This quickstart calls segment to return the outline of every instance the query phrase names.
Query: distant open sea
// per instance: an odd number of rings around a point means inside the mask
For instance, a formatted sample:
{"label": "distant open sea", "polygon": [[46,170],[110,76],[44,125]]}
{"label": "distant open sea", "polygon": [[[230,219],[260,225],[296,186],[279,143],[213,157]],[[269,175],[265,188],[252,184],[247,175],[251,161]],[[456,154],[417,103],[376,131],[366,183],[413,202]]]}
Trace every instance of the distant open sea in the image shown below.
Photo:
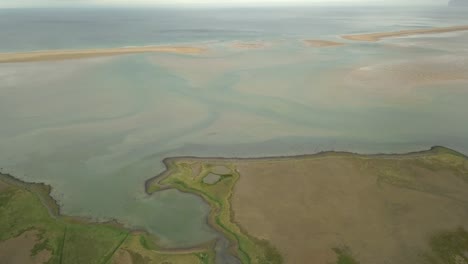
{"label": "distant open sea", "polygon": [[439,26],[445,26],[468,23],[468,17],[464,9],[445,7],[353,7],[252,8],[222,9],[156,9],[152,8],[140,9],[97,8],[65,9],[0,9],[0,52],[57,49],[100,48],[218,41],[290,38],[309,38],[317,36],[376,31],[385,31],[409,27],[413,28]]}
{"label": "distant open sea", "polygon": [[[90,217],[99,220],[116,219],[130,227],[143,228],[158,236],[166,247],[189,247],[209,240],[219,235],[205,223],[210,208],[200,198],[172,190],[149,196],[144,193],[144,181],[163,171],[162,160],[166,157],[183,155],[229,157],[250,157],[307,154],[328,150],[339,150],[365,153],[418,151],[438,144],[468,154],[468,31],[390,39],[373,43],[345,41],[339,35],[459,25],[468,25],[468,10],[445,7],[416,8],[350,7],[289,8],[190,9],[0,9],[0,52],[96,48],[156,45],[191,45],[205,47],[208,52],[198,55],[153,53],[59,61],[0,64],[0,169],[24,180],[49,183],[65,214]],[[305,38],[342,42],[347,45],[322,48],[307,47],[304,43]],[[243,49],[233,44],[241,42],[261,44],[258,49]]]}

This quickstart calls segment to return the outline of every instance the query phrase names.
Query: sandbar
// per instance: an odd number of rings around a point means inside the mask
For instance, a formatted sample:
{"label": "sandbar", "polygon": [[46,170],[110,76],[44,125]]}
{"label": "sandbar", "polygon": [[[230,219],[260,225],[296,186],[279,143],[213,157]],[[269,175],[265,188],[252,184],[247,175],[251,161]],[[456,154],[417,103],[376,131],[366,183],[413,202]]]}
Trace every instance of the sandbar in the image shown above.
{"label": "sandbar", "polygon": [[341,46],[345,44],[343,43],[333,41],[323,40],[304,40],[305,44],[311,47],[315,47],[317,48],[324,47]]}
{"label": "sandbar", "polygon": [[234,48],[239,49],[261,49],[266,47],[267,45],[266,43],[262,42],[237,42],[230,45]]}
{"label": "sandbar", "polygon": [[438,28],[419,29],[409,30],[404,30],[392,32],[384,32],[370,33],[362,34],[346,35],[342,35],[341,37],[348,40],[358,41],[362,41],[375,42],[385,38],[399,37],[417,35],[432,34],[447,33],[449,32],[464,31],[468,30],[468,25],[461,26],[444,27]]}
{"label": "sandbar", "polygon": [[187,54],[194,55],[199,54],[205,51],[204,48],[185,46],[146,46],[144,47],[126,47],[118,48],[96,49],[59,50],[50,50],[40,51],[24,52],[4,53],[0,53],[0,63],[30,62],[41,61],[52,61],[76,59],[122,55],[126,54],[149,53],[155,52],[162,53],[166,53]]}

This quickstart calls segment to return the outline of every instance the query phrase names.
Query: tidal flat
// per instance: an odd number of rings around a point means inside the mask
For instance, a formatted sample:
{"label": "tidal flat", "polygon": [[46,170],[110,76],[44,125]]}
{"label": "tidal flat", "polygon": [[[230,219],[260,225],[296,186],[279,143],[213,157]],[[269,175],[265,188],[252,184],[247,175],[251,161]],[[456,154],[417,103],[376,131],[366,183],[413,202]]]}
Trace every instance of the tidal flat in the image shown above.
{"label": "tidal flat", "polygon": [[[96,10],[83,19],[75,11],[33,10],[0,10],[0,29],[9,35],[0,42],[1,53],[19,53],[37,50],[96,50],[122,47],[167,46],[204,47],[204,52],[194,55],[175,53],[146,53],[52,61],[34,61],[0,64],[0,170],[27,182],[42,182],[52,187],[52,195],[65,215],[83,217],[96,222],[105,222],[115,219],[129,229],[143,229],[156,236],[163,248],[189,248],[220,238],[219,231],[206,223],[212,208],[201,197],[175,189],[145,194],[143,182],[165,170],[163,158],[182,156],[237,157],[289,156],[335,150],[357,153],[402,153],[441,145],[468,154],[467,91],[468,53],[466,46],[468,35],[463,31],[383,39],[377,42],[346,41],[346,45],[322,48],[306,47],[304,40],[345,41],[339,36],[375,32],[391,32],[468,24],[466,14],[455,10],[383,10],[375,20],[375,8],[345,10],[338,8],[319,9],[278,11],[276,10],[206,11],[193,15],[175,10]],[[45,16],[56,22],[56,31],[47,30],[48,22],[36,22]],[[191,28],[180,27],[179,14]],[[110,19],[119,26],[109,29],[106,19]],[[339,247],[336,251],[347,257],[348,250]],[[197,175],[201,167],[194,166],[191,173]],[[94,23],[95,31],[88,31],[89,23]]]}
{"label": "tidal flat", "polygon": [[100,49],[78,50],[53,50],[37,51],[13,53],[0,53],[0,63],[16,63],[23,62],[46,61],[53,61],[77,59],[112,56],[131,54],[161,52],[165,53],[188,54],[201,54],[205,49],[194,47],[168,46],[148,46],[146,47],[130,47],[116,48]]}
{"label": "tidal flat", "polygon": [[408,30],[404,30],[392,32],[382,32],[361,34],[351,35],[344,35],[341,37],[348,40],[359,41],[369,41],[373,42],[378,41],[385,38],[389,38],[410,36],[419,35],[425,35],[447,33],[461,31],[468,31],[468,26],[463,25],[461,26],[456,26],[441,28],[429,28]]}
{"label": "tidal flat", "polygon": [[[467,57],[463,52],[464,46],[447,48],[441,43],[436,49],[409,45],[415,39],[369,46],[347,45],[324,49],[310,49],[301,43],[278,45],[268,49],[251,50],[247,53],[230,53],[213,44],[212,51],[195,57],[169,54],[146,54],[64,61],[1,64],[0,117],[3,124],[0,130],[0,166],[4,171],[27,181],[44,182],[54,187],[52,195],[58,200],[66,214],[90,217],[103,221],[114,218],[129,226],[146,229],[157,235],[169,246],[189,246],[212,239],[217,235],[204,223],[210,208],[201,200],[174,190],[148,197],[143,191],[142,183],[164,169],[160,161],[168,156],[262,156],[303,154],[336,149],[365,153],[388,152],[403,152],[425,148],[435,144],[448,146],[466,153],[468,130],[466,100],[468,95],[466,83]],[[460,41],[467,36],[446,37],[445,42]],[[192,219],[183,224],[181,219]]]}

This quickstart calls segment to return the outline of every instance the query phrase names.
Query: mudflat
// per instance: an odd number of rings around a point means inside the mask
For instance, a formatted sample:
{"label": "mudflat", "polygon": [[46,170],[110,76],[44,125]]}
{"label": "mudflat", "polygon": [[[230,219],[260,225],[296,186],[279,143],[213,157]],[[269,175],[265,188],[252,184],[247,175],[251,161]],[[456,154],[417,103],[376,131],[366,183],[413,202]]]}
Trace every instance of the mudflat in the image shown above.
{"label": "mudflat", "polygon": [[161,53],[193,54],[199,54],[205,51],[205,49],[197,47],[181,46],[147,46],[145,47],[125,47],[119,48],[97,49],[69,50],[51,50],[27,52],[4,53],[0,53],[0,63],[28,62],[39,61],[50,61],[65,60],[87,58],[109,56],[123,55],[127,54],[148,53],[156,52]]}
{"label": "mudflat", "polygon": [[385,38],[399,37],[417,35],[431,34],[450,33],[448,32],[464,31],[468,30],[468,25],[461,25],[463,26],[444,27],[438,28],[420,29],[408,30],[404,30],[392,32],[382,32],[372,33],[360,34],[346,35],[340,36],[343,38],[348,40],[359,41],[364,41],[375,42]]}

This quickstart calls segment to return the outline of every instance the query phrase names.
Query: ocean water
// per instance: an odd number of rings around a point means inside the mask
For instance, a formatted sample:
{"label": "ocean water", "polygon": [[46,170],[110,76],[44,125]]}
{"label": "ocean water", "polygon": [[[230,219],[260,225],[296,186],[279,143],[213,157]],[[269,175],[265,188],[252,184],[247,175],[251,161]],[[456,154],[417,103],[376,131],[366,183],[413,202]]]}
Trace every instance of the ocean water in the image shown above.
{"label": "ocean water", "polygon": [[410,27],[449,26],[467,22],[466,11],[462,8],[436,7],[355,7],[304,7],[215,9],[153,9],[83,8],[67,9],[63,8],[53,9],[0,9],[0,30],[1,34],[0,52],[54,49],[98,48],[182,43],[240,40],[275,40],[281,38],[308,38],[318,36],[332,36],[349,33],[383,31]]}
{"label": "ocean water", "polygon": [[[0,166],[3,171],[28,181],[38,181],[53,185],[53,196],[59,201],[65,214],[90,217],[97,220],[116,219],[130,227],[145,228],[159,237],[164,245],[171,247],[192,246],[218,236],[205,222],[209,209],[199,198],[172,190],[149,196],[144,193],[144,181],[164,170],[161,160],[170,156],[191,155],[195,156],[248,157],[305,154],[328,150],[341,150],[365,153],[416,151],[443,144],[468,155],[468,32],[462,32],[391,39],[375,43],[348,42],[339,38],[343,34],[468,24],[468,18],[463,10],[446,8],[365,8],[316,7],[312,8],[216,9],[126,9],[0,9],[0,51],[7,52],[56,49],[97,48],[165,44],[180,44],[206,47],[208,52],[200,55],[144,54],[52,62],[14,63],[0,64]],[[342,47],[312,48],[303,44],[303,39],[324,39],[346,42]],[[265,43],[264,49],[238,49],[232,44],[240,41]]]}

